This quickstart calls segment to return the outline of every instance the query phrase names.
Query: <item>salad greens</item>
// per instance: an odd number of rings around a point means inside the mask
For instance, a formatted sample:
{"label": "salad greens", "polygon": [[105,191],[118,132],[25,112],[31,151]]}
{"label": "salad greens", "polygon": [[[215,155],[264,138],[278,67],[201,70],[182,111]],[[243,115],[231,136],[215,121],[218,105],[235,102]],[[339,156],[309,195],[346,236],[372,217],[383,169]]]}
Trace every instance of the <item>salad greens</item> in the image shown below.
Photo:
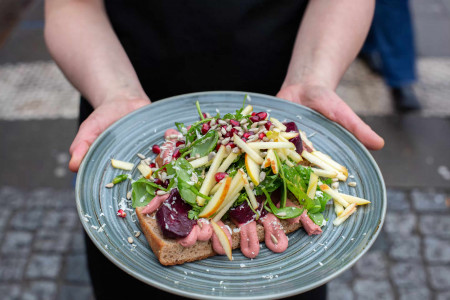
{"label": "salad greens", "polygon": [[143,178],[142,178],[132,183],[132,205],[135,209],[137,207],[146,206],[155,196],[156,188],[152,185],[150,183],[147,179]]}
{"label": "salad greens", "polygon": [[[171,188],[176,187],[184,201],[193,207],[188,214],[189,219],[197,219],[204,207],[197,204],[198,195],[208,201],[212,198],[200,192],[206,169],[205,166],[195,169],[185,157],[203,157],[214,151],[222,135],[216,130],[209,130],[202,135],[202,127],[204,123],[219,119],[240,121],[246,119],[241,126],[247,128],[251,125],[250,115],[243,115],[245,103],[245,98],[242,107],[233,114],[228,112],[221,118],[219,113],[214,117],[206,119],[197,100],[196,106],[200,119],[188,129],[184,123],[175,123],[179,131],[183,134],[185,141],[185,147],[179,149],[182,154],[179,158],[161,167],[153,173],[154,175],[164,170],[167,174],[166,179],[169,179],[169,186],[165,188],[144,178],[138,180],[132,183],[132,201],[133,207],[145,206],[154,198],[157,190],[169,192]],[[312,221],[319,226],[324,223],[324,218],[322,213],[331,197],[319,190],[316,191],[314,198],[310,198],[306,193],[312,172],[311,168],[296,164],[287,164],[281,161],[276,151],[274,151],[278,167],[278,173],[274,174],[271,167],[261,170],[265,172],[265,178],[252,190],[256,196],[264,195],[266,199],[263,204],[265,209],[273,213],[280,219],[288,219],[298,217],[306,210]],[[238,155],[236,159],[226,170],[228,176],[234,177],[240,169],[246,170],[245,155]],[[249,196],[244,188],[233,206],[237,206],[247,202],[252,210],[258,215],[250,203]],[[273,202],[271,194],[279,189],[281,190],[281,196],[279,207]],[[290,207],[286,206],[288,195],[292,202],[296,198],[301,207]],[[119,182],[128,179],[127,175],[120,175],[113,180]],[[332,179],[322,179],[323,183],[330,184]]]}

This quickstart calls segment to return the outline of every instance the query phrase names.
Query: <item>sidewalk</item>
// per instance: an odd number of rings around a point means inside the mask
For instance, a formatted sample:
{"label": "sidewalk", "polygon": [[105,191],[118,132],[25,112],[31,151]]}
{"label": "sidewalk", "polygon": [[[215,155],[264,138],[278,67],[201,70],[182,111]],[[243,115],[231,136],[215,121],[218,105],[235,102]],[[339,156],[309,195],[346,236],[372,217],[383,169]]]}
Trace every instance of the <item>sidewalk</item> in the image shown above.
{"label": "sidewalk", "polygon": [[[27,7],[20,22],[15,25],[0,51],[0,131],[2,167],[0,174],[0,204],[3,208],[0,212],[0,294],[2,299],[93,299],[84,253],[82,228],[76,212],[73,188],[73,175],[67,169],[69,146],[77,129],[78,95],[51,61],[43,43],[42,0],[22,0],[16,4]],[[421,81],[415,86],[425,109],[417,115],[399,116],[393,112],[389,92],[381,80],[356,61],[345,75],[337,91],[363,119],[386,139],[386,148],[373,154],[383,173],[388,189],[388,214],[381,234],[373,247],[353,268],[329,284],[329,299],[450,299],[450,166],[449,152],[450,112],[450,37],[447,30],[450,26],[450,0],[412,1],[416,27],[419,57],[418,66]]]}

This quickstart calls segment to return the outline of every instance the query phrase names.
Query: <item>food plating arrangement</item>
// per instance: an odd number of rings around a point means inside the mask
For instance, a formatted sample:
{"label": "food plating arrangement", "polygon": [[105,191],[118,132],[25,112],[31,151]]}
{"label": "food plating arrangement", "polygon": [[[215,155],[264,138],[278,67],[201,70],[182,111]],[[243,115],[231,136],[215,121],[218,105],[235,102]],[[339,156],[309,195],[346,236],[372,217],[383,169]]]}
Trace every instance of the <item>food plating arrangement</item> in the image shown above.
{"label": "food plating arrangement", "polygon": [[[251,259],[258,256],[261,241],[273,252],[280,253],[288,248],[288,234],[302,227],[308,235],[321,235],[323,226],[339,226],[354,213],[359,205],[367,205],[371,201],[339,192],[339,182],[346,182],[350,177],[347,169],[323,152],[316,150],[303,131],[298,129],[295,122],[282,122],[269,116],[269,112],[254,112],[251,105],[245,106],[245,99],[242,107],[234,113],[211,115],[200,110],[200,103],[196,103],[200,120],[192,124],[175,123],[176,129],[167,129],[164,135],[165,141],[162,145],[148,145],[154,154],[151,158],[137,152],[139,177],[133,178],[128,174],[120,174],[104,187],[111,188],[131,179],[131,188],[126,197],[131,200],[132,207],[122,206],[117,212],[117,218],[125,218],[127,214],[135,212],[142,230],[155,255],[163,265],[174,265],[202,259],[216,255],[225,255],[232,261],[232,250],[239,248],[244,255]],[[111,159],[112,167],[128,171],[134,170],[135,163]],[[337,216],[331,224],[323,215],[328,203],[333,205]],[[350,181],[347,186],[354,187],[357,183]]]}

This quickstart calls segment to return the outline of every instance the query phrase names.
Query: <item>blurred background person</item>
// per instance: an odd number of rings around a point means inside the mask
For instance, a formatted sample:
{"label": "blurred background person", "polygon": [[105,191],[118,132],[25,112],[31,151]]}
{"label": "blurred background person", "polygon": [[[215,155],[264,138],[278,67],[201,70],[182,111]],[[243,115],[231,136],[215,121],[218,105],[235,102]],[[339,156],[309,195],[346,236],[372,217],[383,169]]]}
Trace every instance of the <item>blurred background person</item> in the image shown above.
{"label": "blurred background person", "polygon": [[396,110],[400,112],[419,110],[421,106],[414,92],[413,85],[417,79],[415,62],[416,58],[414,43],[414,36],[408,0],[377,0],[375,10],[374,18],[368,35],[359,57],[367,64],[372,71],[381,75],[391,90]]}

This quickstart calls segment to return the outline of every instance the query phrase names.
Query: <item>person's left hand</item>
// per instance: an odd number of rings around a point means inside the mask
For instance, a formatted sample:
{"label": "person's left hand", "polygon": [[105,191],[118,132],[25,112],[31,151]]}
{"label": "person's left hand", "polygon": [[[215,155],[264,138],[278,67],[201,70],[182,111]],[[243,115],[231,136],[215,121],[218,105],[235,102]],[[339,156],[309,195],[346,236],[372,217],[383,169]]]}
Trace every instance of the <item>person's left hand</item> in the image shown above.
{"label": "person's left hand", "polygon": [[317,84],[297,84],[293,85],[282,87],[276,96],[280,98],[304,105],[319,112],[329,119],[338,123],[348,130],[370,150],[380,150],[384,145],[384,140],[356,115],[350,107],[332,90],[324,86]]}

